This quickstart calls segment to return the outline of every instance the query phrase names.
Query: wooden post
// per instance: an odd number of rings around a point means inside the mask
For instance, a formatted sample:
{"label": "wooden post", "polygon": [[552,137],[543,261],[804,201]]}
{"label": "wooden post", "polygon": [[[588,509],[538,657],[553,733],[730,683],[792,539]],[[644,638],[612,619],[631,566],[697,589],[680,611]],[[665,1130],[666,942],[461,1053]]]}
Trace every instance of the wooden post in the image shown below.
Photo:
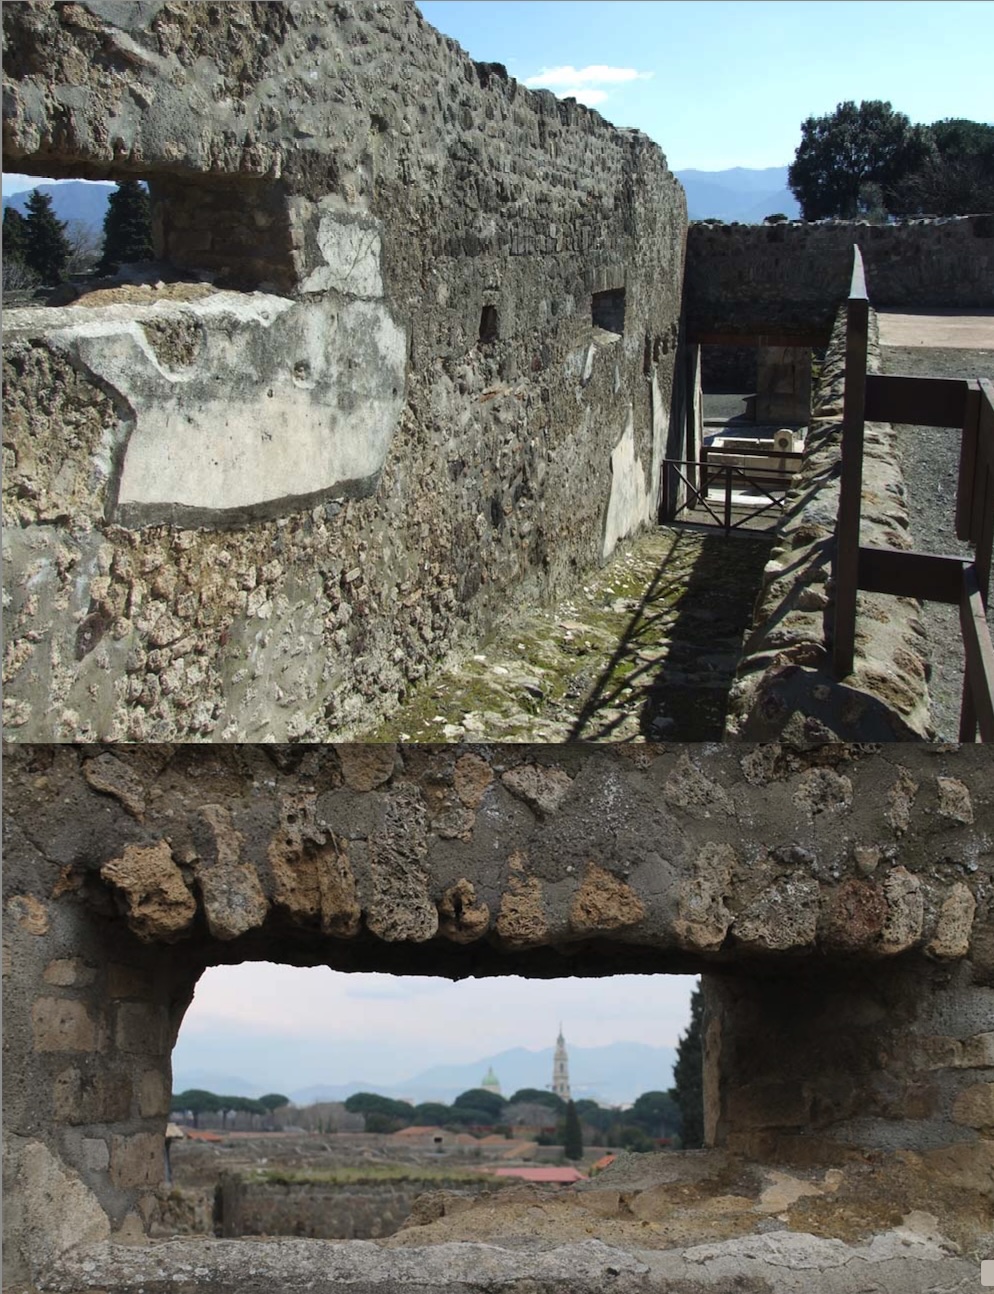
{"label": "wooden post", "polygon": [[852,672],[855,646],[855,628],[858,576],[864,423],[869,307],[862,259],[858,246],[854,246],[854,263],[847,314],[845,378],[840,499],[836,533],[835,584],[835,612],[833,660],[836,677],[842,680]]}

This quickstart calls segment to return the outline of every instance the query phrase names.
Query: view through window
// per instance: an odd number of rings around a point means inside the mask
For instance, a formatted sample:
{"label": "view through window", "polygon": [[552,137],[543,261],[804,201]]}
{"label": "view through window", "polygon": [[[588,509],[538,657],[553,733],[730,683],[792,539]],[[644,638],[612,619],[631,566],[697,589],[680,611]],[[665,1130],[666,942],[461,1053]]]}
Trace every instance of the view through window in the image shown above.
{"label": "view through window", "polygon": [[168,1153],[173,1205],[196,1228],[221,1235],[284,1234],[332,1238],[388,1236],[402,1225],[419,1193],[439,1186],[472,1193],[518,1182],[581,1180],[620,1149],[653,1149],[681,1146],[682,1114],[672,1091],[679,1040],[688,1033],[694,977],[670,975],[536,981],[513,976],[455,981],[250,963],[211,968],[202,976],[173,1051],[173,1094]]}

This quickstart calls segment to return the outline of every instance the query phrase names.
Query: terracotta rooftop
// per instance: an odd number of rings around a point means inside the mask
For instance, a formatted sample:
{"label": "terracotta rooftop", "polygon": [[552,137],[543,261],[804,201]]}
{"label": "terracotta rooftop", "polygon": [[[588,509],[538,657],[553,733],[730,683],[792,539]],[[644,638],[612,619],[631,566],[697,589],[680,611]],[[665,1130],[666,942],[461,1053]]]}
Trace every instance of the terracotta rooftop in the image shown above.
{"label": "terracotta rooftop", "polygon": [[585,1174],[571,1166],[545,1166],[543,1167],[501,1167],[490,1170],[497,1176],[519,1178],[526,1181],[540,1183],[568,1184],[587,1179]]}

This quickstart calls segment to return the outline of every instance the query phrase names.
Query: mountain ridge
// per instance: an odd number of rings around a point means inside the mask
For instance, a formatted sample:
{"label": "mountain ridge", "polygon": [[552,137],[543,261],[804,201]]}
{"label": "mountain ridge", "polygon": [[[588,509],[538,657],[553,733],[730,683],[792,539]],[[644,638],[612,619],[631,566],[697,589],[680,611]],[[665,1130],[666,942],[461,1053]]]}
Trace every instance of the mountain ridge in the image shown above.
{"label": "mountain ridge", "polygon": [[[689,219],[695,220],[711,218],[760,224],[767,215],[782,212],[792,218],[799,218],[801,208],[787,187],[787,166],[761,168],[734,167],[719,171],[686,168],[673,172],[683,185],[687,195]],[[102,229],[108,196],[115,186],[110,182],[69,181],[52,184],[40,180],[36,187],[52,197],[55,214],[59,220],[75,220]],[[23,213],[31,190],[25,189],[3,196],[3,207],[13,206]]]}
{"label": "mountain ridge", "polygon": [[[176,1072],[173,1087],[175,1092],[199,1087],[222,1094],[257,1097],[271,1090],[282,1090],[297,1106],[322,1101],[341,1101],[356,1092],[365,1091],[418,1103],[435,1099],[449,1104],[460,1093],[480,1085],[488,1069],[492,1067],[500,1081],[505,1097],[524,1087],[549,1088],[554,1050],[550,1047],[534,1051],[519,1046],[469,1062],[433,1065],[401,1082],[384,1084],[356,1078],[339,1084],[311,1083],[289,1090],[278,1085],[265,1088],[247,1079],[195,1067]],[[568,1047],[573,1097],[594,1099],[613,1105],[627,1104],[645,1090],[666,1090],[671,1084],[676,1049],[641,1043],[616,1043],[598,1047]]]}

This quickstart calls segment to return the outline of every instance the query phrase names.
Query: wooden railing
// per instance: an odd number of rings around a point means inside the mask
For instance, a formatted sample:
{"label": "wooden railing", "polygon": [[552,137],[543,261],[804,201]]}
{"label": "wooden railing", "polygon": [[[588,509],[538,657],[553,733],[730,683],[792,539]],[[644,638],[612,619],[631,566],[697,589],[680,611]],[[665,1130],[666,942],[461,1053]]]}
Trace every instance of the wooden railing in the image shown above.
{"label": "wooden railing", "polygon": [[[994,537],[994,383],[987,381],[867,374],[869,302],[861,256],[856,246],[847,318],[841,485],[835,566],[835,622],[833,652],[834,671],[840,680],[853,672],[858,590],[944,602],[959,606],[964,655],[964,682],[959,732],[960,741],[975,741],[978,729],[981,741],[994,741],[994,652],[987,617]],[[878,548],[860,545],[863,441],[865,420],[961,429],[962,438],[955,516],[956,536],[974,547],[973,559]]]}
{"label": "wooden railing", "polygon": [[[678,520],[682,512],[700,507],[711,517],[713,523],[723,529],[726,535],[737,529],[744,528],[757,517],[772,509],[783,510],[784,502],[794,476],[792,471],[761,467],[753,469],[712,459],[699,462],[695,460],[665,459],[663,463],[662,499],[667,500],[675,494],[674,485],[679,482],[687,488],[687,502],[667,512],[664,518],[668,522]],[[756,502],[733,501],[733,481],[754,491],[757,497]],[[722,515],[718,514],[711,505],[709,494],[720,481],[723,487]],[[733,508],[743,514],[732,521]]]}

